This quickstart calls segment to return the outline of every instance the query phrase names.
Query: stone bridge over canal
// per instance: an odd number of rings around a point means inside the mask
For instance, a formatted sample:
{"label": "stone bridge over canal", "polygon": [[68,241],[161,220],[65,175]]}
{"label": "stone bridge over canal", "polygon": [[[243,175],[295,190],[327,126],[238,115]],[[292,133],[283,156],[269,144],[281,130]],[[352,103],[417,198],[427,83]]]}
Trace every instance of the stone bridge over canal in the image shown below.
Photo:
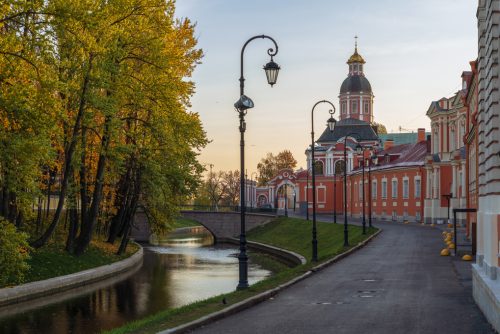
{"label": "stone bridge over canal", "polygon": [[[182,216],[186,218],[192,219],[198,222],[206,228],[212,233],[216,240],[238,237],[240,233],[240,212],[221,212],[199,211],[181,211]],[[146,215],[144,213],[138,212],[135,218],[135,224],[136,228],[132,228],[131,237],[140,242],[148,242],[151,232]],[[258,226],[266,224],[276,217],[275,215],[258,213],[246,213],[246,230],[249,231]]]}

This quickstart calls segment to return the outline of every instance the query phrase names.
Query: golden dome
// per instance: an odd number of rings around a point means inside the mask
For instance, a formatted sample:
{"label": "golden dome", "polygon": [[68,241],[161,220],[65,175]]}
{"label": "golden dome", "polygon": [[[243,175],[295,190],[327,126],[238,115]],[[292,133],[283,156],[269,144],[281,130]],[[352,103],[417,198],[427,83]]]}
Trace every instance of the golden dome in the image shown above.
{"label": "golden dome", "polygon": [[365,61],[362,56],[358,54],[357,47],[356,45],[354,54],[352,55],[351,56],[347,62],[347,64],[357,63],[361,63],[364,64],[365,62]]}

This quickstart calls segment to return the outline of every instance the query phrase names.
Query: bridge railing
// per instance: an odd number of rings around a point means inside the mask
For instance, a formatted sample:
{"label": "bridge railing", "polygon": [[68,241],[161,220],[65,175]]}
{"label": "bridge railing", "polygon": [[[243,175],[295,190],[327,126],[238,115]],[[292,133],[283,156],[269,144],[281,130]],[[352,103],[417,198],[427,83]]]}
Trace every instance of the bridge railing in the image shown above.
{"label": "bridge railing", "polygon": [[[181,205],[181,211],[194,211],[215,212],[240,212],[240,206],[221,206],[199,205]],[[250,207],[246,206],[245,209],[246,213],[265,213],[276,214],[277,210],[276,208],[258,207]]]}

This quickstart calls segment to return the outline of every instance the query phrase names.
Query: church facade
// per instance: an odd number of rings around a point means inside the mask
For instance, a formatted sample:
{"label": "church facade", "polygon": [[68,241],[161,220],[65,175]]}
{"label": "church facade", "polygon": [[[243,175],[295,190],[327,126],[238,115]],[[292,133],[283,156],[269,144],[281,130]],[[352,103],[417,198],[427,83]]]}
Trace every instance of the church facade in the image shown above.
{"label": "church facade", "polygon": [[[465,107],[462,100],[466,90],[462,90],[450,98],[432,102],[427,113],[431,121],[432,132],[429,136],[424,129],[418,129],[415,136],[410,136],[411,140],[398,145],[393,144],[404,134],[385,134],[380,137],[374,124],[374,96],[371,85],[364,73],[366,63],[355,44],[354,52],[347,61],[348,71],[338,94],[340,110],[337,123],[333,131],[326,127],[316,140],[314,163],[310,146],[305,149],[307,169],[295,171],[283,170],[263,187],[256,189],[256,203],[282,209],[292,209],[303,214],[313,212],[311,171],[315,168],[316,186],[316,212],[320,214],[332,214],[343,215],[345,210],[348,217],[380,220],[431,223],[445,223],[452,209],[466,205],[465,186],[465,151],[462,139],[465,134]],[[360,145],[361,153],[356,150]]]}

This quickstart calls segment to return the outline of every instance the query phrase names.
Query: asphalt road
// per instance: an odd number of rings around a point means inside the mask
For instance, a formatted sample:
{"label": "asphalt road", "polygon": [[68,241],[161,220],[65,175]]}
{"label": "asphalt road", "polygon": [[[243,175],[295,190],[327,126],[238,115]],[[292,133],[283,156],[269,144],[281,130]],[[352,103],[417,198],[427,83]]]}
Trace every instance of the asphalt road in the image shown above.
{"label": "asphalt road", "polygon": [[464,277],[459,275],[450,257],[440,257],[439,252],[443,247],[440,230],[427,226],[380,223],[383,232],[365,247],[337,263],[288,288],[271,299],[239,313],[197,329],[194,333],[274,333],[385,333],[472,333],[476,334],[495,333],[473,301],[470,284],[464,284]]}

